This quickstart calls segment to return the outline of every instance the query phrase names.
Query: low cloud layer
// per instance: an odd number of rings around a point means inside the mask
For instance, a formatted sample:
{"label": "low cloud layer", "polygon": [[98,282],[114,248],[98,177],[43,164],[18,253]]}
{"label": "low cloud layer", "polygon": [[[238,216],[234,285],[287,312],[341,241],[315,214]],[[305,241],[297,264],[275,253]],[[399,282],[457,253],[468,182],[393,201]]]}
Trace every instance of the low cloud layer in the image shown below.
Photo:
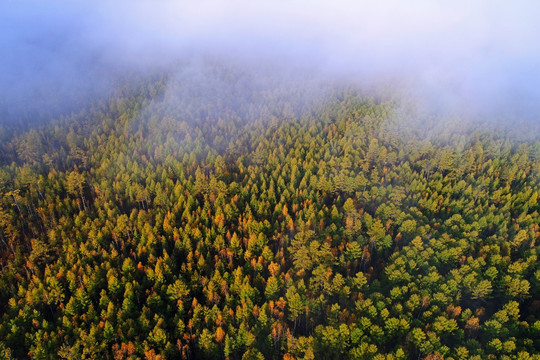
{"label": "low cloud layer", "polygon": [[211,55],[246,61],[268,61],[283,66],[313,69],[325,75],[365,84],[392,81],[411,90],[419,101],[434,109],[489,115],[500,112],[533,118],[540,113],[540,43],[536,40],[540,30],[540,6],[537,2],[521,0],[506,2],[457,0],[452,2],[420,0],[407,2],[394,0],[372,1],[290,1],[204,0],[195,2],[181,1],[96,1],[84,3],[66,1],[8,0],[0,3],[0,45],[3,49],[0,61],[0,96],[1,120],[37,109],[60,108],[98,94],[106,94],[116,76],[126,71],[142,71],[167,66],[181,58]]}

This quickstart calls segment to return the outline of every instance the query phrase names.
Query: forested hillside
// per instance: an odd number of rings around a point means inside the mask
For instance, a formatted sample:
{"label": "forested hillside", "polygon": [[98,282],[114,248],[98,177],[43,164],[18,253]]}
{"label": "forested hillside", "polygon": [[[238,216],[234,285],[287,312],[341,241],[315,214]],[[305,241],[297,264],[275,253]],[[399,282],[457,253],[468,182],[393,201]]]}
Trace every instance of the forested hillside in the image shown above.
{"label": "forested hillside", "polygon": [[317,84],[312,79],[279,81],[211,63],[201,70],[158,75],[119,87],[114,95],[76,112],[27,129],[5,124],[0,129],[0,357],[11,359],[497,359],[540,359],[540,271],[538,258],[540,229],[540,142],[536,133],[522,138],[496,128],[454,118],[415,118],[416,114],[388,96],[370,97],[352,87]]}

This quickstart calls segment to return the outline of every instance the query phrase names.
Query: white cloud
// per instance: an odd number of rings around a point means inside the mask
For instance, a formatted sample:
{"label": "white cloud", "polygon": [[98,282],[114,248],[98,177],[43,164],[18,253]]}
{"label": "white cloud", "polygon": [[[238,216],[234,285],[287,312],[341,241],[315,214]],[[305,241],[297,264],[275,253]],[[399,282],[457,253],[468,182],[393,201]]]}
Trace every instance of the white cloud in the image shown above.
{"label": "white cloud", "polygon": [[397,0],[363,1],[335,0],[331,1],[281,0],[265,1],[231,0],[169,1],[108,1],[102,0],[84,3],[68,1],[11,1],[0,4],[0,41],[7,55],[0,63],[0,71],[4,79],[23,79],[19,85],[23,91],[34,85],[35,70],[39,70],[38,78],[70,86],[71,79],[86,71],[87,62],[115,68],[149,66],[164,64],[183,56],[206,52],[242,58],[262,57],[299,66],[313,66],[341,76],[354,76],[361,82],[393,77],[406,81],[422,90],[418,93],[448,99],[447,103],[460,103],[464,99],[483,108],[495,108],[503,103],[513,104],[525,99],[527,104],[538,103],[540,76],[537,66],[540,62],[540,44],[536,38],[540,31],[540,2],[520,0],[510,2],[479,0],[475,1]]}

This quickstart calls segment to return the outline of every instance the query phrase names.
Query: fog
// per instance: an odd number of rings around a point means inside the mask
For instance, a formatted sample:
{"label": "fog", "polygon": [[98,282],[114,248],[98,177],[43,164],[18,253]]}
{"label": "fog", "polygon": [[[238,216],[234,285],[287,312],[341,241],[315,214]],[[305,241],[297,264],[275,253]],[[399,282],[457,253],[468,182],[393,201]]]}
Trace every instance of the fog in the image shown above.
{"label": "fog", "polygon": [[526,118],[537,124],[540,111],[540,43],[536,40],[540,32],[540,2],[520,0],[507,2],[457,0],[452,2],[431,0],[403,1],[392,0],[372,1],[311,1],[299,0],[249,1],[245,0],[225,1],[209,0],[195,1],[108,1],[76,2],[70,1],[4,0],[0,5],[0,45],[2,49],[0,60],[0,123],[12,119],[23,121],[31,117],[48,116],[71,109],[93,98],[109,94],[118,78],[131,73],[140,73],[167,68],[181,59],[209,56],[243,62],[264,62],[290,69],[306,69],[325,78],[342,79],[363,86],[390,84],[430,111],[466,114],[487,118],[501,115],[508,120]]}

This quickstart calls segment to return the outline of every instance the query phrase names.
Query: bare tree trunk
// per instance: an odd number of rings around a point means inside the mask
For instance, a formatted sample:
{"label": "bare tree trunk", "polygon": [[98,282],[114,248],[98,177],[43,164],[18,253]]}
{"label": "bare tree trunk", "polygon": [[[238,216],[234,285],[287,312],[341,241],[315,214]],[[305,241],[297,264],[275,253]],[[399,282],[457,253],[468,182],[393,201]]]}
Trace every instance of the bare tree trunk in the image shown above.
{"label": "bare tree trunk", "polygon": [[24,223],[24,217],[22,213],[21,209],[17,200],[15,196],[16,195],[11,194],[11,196],[17,208],[20,215],[23,220]]}
{"label": "bare tree trunk", "polygon": [[85,201],[83,194],[82,189],[80,189],[80,195],[83,205],[84,210],[86,211],[87,209]]}
{"label": "bare tree trunk", "polygon": [[36,186],[38,193],[42,199],[44,202],[45,200],[44,196],[40,189],[38,184],[37,183],[33,184]]}

